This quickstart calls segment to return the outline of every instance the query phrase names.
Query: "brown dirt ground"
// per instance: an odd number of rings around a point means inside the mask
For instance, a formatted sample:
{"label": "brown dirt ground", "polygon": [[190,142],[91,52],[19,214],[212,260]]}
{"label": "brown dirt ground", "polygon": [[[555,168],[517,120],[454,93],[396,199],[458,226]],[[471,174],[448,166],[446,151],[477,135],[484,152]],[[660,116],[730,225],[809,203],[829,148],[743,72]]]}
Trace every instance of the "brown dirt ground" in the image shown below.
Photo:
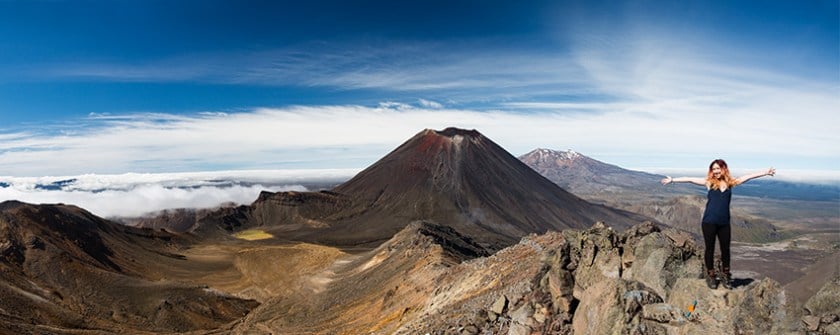
{"label": "brown dirt ground", "polygon": [[270,242],[256,241],[236,241],[230,242],[196,246],[181,253],[188,259],[182,267],[171,269],[170,273],[171,279],[203,285],[237,296],[263,302],[272,297],[288,295],[303,289],[318,290],[317,284],[313,286],[312,278],[321,278],[316,282],[325,282],[319,275],[340,258],[350,256],[337,248],[301,243],[293,243],[274,245]]}
{"label": "brown dirt ground", "polygon": [[766,277],[772,278],[784,286],[788,301],[788,313],[795,318],[801,316],[803,304],[832,278],[840,275],[840,232],[816,232],[779,242],[763,244],[743,244],[733,243],[732,256],[733,277],[738,281],[748,281],[759,280]]}

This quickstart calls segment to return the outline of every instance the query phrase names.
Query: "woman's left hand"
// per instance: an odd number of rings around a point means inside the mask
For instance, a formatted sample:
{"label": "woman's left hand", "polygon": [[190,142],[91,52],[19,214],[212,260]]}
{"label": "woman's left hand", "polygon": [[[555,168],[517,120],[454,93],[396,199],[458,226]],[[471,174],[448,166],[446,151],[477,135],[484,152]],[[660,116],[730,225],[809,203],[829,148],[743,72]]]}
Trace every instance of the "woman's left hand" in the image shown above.
{"label": "woman's left hand", "polygon": [[773,176],[774,176],[776,172],[775,168],[771,167],[766,173],[766,175]]}

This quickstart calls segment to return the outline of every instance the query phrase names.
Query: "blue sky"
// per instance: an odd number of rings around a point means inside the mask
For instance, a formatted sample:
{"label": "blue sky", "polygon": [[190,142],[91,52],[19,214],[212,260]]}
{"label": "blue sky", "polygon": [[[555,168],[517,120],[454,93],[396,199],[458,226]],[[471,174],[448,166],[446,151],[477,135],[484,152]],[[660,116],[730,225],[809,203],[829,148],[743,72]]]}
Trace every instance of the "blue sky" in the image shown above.
{"label": "blue sky", "polygon": [[410,3],[395,1],[0,1],[0,176],[72,175],[89,173],[170,172],[253,169],[364,168],[424,128],[464,127],[477,129],[517,156],[536,148],[571,149],[616,165],[649,170],[703,168],[714,158],[726,158],[732,166],[748,170],[775,166],[780,173],[840,176],[840,139],[837,112],[840,108],[840,11],[837,1],[428,1]]}

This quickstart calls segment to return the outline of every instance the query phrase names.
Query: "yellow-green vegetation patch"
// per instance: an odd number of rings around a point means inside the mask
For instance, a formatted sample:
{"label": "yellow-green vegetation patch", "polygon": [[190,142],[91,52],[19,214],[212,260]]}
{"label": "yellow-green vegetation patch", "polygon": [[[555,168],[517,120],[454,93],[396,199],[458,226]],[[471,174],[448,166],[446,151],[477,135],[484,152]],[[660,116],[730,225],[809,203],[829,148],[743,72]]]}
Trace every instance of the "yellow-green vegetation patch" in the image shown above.
{"label": "yellow-green vegetation patch", "polygon": [[254,229],[250,229],[246,230],[234,234],[235,237],[240,239],[249,240],[249,241],[267,239],[272,238],[274,236],[262,230]]}

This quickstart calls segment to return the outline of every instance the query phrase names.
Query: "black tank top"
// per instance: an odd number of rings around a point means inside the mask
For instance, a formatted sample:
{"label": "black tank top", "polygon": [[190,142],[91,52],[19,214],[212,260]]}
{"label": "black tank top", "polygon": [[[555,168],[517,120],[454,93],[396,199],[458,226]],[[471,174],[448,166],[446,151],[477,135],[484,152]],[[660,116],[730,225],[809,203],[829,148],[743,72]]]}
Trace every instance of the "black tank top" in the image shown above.
{"label": "black tank top", "polygon": [[707,224],[719,224],[723,225],[730,224],[730,213],[731,191],[731,187],[728,187],[725,191],[721,191],[718,189],[710,189],[708,192],[706,206],[702,220],[702,223]]}

